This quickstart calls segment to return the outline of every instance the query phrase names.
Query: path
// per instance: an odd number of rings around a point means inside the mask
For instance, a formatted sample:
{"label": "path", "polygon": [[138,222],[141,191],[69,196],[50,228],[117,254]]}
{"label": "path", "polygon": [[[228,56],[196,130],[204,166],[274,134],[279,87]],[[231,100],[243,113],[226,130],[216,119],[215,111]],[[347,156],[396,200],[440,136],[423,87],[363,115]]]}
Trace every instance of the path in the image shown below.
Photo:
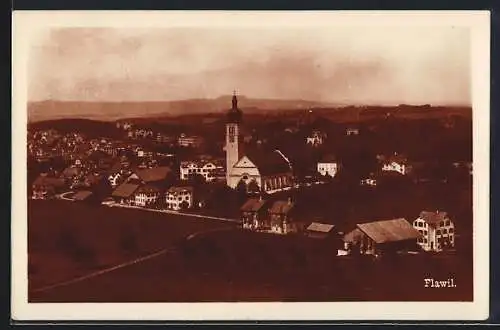
{"label": "path", "polygon": [[[176,248],[165,248],[151,254],[141,257],[104,269],[82,276],[69,280],[45,286],[37,289],[33,289],[32,292],[35,293],[43,292],[60,287],[69,285],[80,282],[99,276],[112,272],[119,269],[134,265],[159,256],[164,255],[170,252],[174,252]],[[200,235],[220,231],[228,230],[232,230],[235,228],[231,227],[232,228],[219,228],[196,232],[190,235],[185,238],[186,240],[190,240]]]}

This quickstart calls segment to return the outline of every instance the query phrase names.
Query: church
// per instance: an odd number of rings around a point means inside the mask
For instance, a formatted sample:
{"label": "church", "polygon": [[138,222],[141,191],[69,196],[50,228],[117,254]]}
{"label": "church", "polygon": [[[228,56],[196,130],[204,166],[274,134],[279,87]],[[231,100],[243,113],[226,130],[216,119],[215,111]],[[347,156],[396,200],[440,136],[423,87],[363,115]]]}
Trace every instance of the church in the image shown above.
{"label": "church", "polygon": [[256,187],[262,192],[270,194],[280,191],[289,189],[293,187],[293,176],[291,164],[284,154],[277,150],[265,150],[262,148],[251,150],[243,145],[242,130],[243,116],[242,112],[238,107],[238,103],[237,96],[234,94],[232,98],[232,108],[227,112],[225,151],[226,151],[226,181],[228,186],[234,189],[243,183],[247,188]]}

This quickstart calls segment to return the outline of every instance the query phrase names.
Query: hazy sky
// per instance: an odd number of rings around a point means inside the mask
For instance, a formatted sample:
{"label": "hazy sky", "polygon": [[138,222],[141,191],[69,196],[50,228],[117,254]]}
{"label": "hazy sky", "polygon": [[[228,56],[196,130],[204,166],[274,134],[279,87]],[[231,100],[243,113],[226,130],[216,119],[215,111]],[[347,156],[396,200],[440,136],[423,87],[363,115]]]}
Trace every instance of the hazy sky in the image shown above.
{"label": "hazy sky", "polygon": [[470,49],[469,30],[465,28],[439,27],[416,27],[388,28],[368,26],[367,27],[290,29],[248,28],[235,29],[165,28],[154,29],[62,28],[49,30],[33,41],[29,59],[29,99],[33,101],[49,99],[64,100],[111,101],[170,100],[192,98],[212,98],[231,93],[234,88],[247,97],[301,99],[335,102],[389,104],[400,103],[471,104],[470,79]]}

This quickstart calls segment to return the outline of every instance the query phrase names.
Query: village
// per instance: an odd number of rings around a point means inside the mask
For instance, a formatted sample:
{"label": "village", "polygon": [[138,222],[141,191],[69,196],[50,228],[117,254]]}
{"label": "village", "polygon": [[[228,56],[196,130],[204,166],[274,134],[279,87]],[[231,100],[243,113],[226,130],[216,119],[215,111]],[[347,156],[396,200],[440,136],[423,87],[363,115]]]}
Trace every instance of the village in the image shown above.
{"label": "village", "polygon": [[[343,226],[328,219],[328,212],[318,216],[309,201],[298,192],[308,190],[313,199],[319,199],[313,194],[328,195],[328,187],[348,186],[350,190],[402,189],[432,181],[445,184],[449,181],[471,182],[472,162],[458,160],[450,161],[444,175],[435,175],[440,171],[427,169],[423,162],[409,160],[406,155],[396,151],[374,155],[372,168],[359,170],[354,176],[346,156],[343,160],[323,146],[329,137],[317,122],[285,130],[282,134],[291,134],[305,129],[301,147],[295,146],[303,156],[305,149],[313,155],[304,161],[284,146],[281,150],[267,141],[265,136],[256,137],[245,127],[244,112],[239,108],[237,95],[233,94],[231,106],[224,117],[224,140],[219,145],[221,152],[214,154],[199,153],[206,141],[203,136],[182,133],[174,136],[140,127],[126,121],[116,121],[116,129],[122,136],[119,140],[115,137],[88,138],[80,132],[61,133],[53,129],[30,131],[28,139],[28,153],[34,172],[29,191],[31,199],[58,199],[107,207],[140,208],[162,212],[193,214],[237,220],[243,230],[284,235],[304,235],[312,239],[327,238],[337,255],[365,254],[379,256],[387,252],[417,253],[421,251],[440,252],[454,249],[457,235],[453,218],[448,210],[436,210],[430,205],[410,215],[381,219],[361,219]],[[347,125],[344,131],[344,138],[353,140],[366,133],[357,125]],[[160,152],[147,147],[152,143],[168,148]],[[450,123],[446,121],[443,126],[448,127]]]}

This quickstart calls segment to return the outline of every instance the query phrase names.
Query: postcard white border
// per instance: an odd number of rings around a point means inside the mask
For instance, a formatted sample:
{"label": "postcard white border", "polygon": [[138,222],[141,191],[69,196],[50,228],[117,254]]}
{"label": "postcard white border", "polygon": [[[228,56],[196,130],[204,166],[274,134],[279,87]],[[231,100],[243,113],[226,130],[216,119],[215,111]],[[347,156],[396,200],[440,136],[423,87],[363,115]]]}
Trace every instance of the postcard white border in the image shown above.
{"label": "postcard white border", "polygon": [[[177,11],[173,12],[155,11],[14,11],[13,16],[13,57],[12,160],[12,290],[11,302],[13,319],[20,321],[41,320],[152,320],[162,321],[175,320],[314,320],[485,320],[489,313],[489,149],[490,84],[490,11],[390,11],[299,12],[275,11],[271,12]],[[458,26],[469,27],[471,32],[471,44],[474,148],[473,149],[474,183],[473,187],[474,221],[474,302],[352,302],[310,303],[93,303],[27,303],[27,231],[26,166],[27,82],[27,58],[30,41],[33,35],[42,29],[54,27],[111,27],[134,28],[183,27],[271,26],[276,27],[318,26],[362,26]]]}

